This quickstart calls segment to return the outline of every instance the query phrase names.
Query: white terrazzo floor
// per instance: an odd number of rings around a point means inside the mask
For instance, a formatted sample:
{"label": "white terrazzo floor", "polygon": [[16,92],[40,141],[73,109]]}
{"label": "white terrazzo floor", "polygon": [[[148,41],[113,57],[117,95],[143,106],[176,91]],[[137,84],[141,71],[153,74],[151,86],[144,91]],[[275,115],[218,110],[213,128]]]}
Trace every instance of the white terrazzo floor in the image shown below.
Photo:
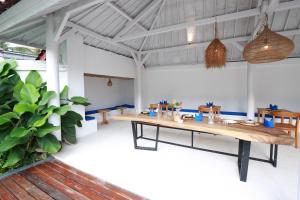
{"label": "white terrazzo floor", "polygon": [[[297,200],[297,195],[300,151],[292,147],[284,146],[279,146],[278,167],[274,168],[269,164],[250,160],[249,167],[247,183],[239,181],[237,165],[237,158],[159,143],[157,152],[138,150],[134,149],[130,122],[114,122],[100,128],[98,132],[78,140],[78,144],[71,146],[64,146],[63,151],[56,155],[56,158],[83,171],[135,193],[154,200],[219,200],[223,199],[236,200]],[[196,136],[194,145],[233,153],[237,153],[238,140],[227,137],[202,134]],[[161,129],[160,139],[164,139],[189,144],[190,140],[190,133],[176,130]],[[251,150],[251,156],[267,158],[270,145],[252,143]],[[144,127],[145,135],[154,136],[156,128],[150,127]],[[152,145],[149,141],[140,141],[144,145]]]}

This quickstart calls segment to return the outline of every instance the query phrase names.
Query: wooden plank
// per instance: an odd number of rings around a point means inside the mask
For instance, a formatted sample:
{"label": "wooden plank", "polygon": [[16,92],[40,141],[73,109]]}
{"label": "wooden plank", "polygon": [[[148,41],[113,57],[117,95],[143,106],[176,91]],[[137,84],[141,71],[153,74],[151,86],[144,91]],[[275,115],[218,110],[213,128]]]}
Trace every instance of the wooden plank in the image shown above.
{"label": "wooden plank", "polygon": [[131,80],[133,80],[133,78],[123,77],[116,76],[102,75],[88,73],[84,73],[84,76],[89,77],[106,78],[109,79],[109,78],[114,79]]}
{"label": "wooden plank", "polygon": [[100,192],[104,192],[105,194],[114,198],[129,199],[139,200],[146,199],[142,197],[123,189],[101,180],[97,179],[97,178],[83,172],[79,170],[73,168],[63,163],[56,160],[48,163],[46,164],[53,168],[57,171],[73,179],[91,187],[97,190],[103,190]]}
{"label": "wooden plank", "polygon": [[37,167],[33,167],[35,168],[31,168],[24,173],[27,173],[32,174],[36,176],[43,181],[48,185],[60,191],[72,199],[81,200],[88,200],[88,198],[74,190],[67,186],[63,184],[39,170],[38,169]]}
{"label": "wooden plank", "polygon": [[5,188],[5,187],[0,181],[0,199],[3,200],[14,200],[17,198],[12,194],[11,193],[11,192]]}
{"label": "wooden plank", "polygon": [[79,183],[75,181],[71,178],[67,176],[61,175],[63,174],[58,173],[51,167],[46,164],[41,164],[37,169],[50,176],[59,182],[82,194],[86,197],[92,200],[106,200],[111,198],[107,197],[100,192],[98,192],[94,190],[87,185],[84,185]]}
{"label": "wooden plank", "polygon": [[13,179],[11,176],[7,178],[3,180],[2,179],[2,183],[6,188],[7,189],[13,194],[18,198],[16,199],[24,200],[22,199],[31,200],[35,200],[34,198],[21,187],[13,181]]}
{"label": "wooden plank", "polygon": [[27,192],[32,196],[37,199],[42,200],[54,200],[49,195],[41,190],[30,182],[25,178],[19,174],[15,174],[10,177],[14,180],[14,182],[20,186]]}
{"label": "wooden plank", "polygon": [[53,198],[59,200],[72,200],[72,199],[60,191],[55,188],[56,187],[49,186],[46,182],[42,181],[39,177],[33,174],[25,172],[23,172],[22,175],[23,176],[32,183]]}
{"label": "wooden plank", "polygon": [[258,142],[262,143],[273,144],[292,145],[294,142],[294,138],[287,134],[283,131],[278,129],[271,129],[260,126],[259,129],[257,128],[245,126],[227,125],[221,124],[223,123],[208,124],[206,119],[202,122],[198,122],[191,120],[185,121],[181,124],[174,121],[170,117],[165,117],[158,119],[156,116],[155,118],[144,115],[127,114],[125,115],[121,115],[115,116],[111,119],[117,120],[128,121],[134,121],[148,123],[175,128],[211,133],[221,135],[228,136],[240,139],[247,141]]}

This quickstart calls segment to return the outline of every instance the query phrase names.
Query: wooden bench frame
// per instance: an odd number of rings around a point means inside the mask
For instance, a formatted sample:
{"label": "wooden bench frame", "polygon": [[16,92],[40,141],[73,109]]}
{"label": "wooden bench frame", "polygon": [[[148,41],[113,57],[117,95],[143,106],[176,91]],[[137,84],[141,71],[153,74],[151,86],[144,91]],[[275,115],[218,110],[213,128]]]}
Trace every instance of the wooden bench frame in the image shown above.
{"label": "wooden bench frame", "polygon": [[111,111],[107,109],[100,109],[101,110],[98,110],[99,115],[100,113],[100,117],[102,114],[102,120],[101,125],[105,125],[109,123],[107,119],[107,113],[108,113]]}

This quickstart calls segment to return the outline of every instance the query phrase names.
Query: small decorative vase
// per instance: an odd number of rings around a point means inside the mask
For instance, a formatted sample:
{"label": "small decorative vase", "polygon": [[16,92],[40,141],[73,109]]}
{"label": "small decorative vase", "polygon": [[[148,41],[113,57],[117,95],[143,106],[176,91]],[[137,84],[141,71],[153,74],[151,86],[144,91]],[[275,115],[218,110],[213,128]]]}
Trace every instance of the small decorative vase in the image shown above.
{"label": "small decorative vase", "polygon": [[181,119],[180,112],[180,108],[176,108],[176,110],[173,117],[175,122],[179,122]]}

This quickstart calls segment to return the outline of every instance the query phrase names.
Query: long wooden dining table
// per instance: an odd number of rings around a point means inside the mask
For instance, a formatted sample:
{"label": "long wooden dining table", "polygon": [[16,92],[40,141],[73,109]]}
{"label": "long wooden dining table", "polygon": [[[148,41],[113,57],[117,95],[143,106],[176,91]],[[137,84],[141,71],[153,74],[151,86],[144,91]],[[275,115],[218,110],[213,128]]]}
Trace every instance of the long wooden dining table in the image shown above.
{"label": "long wooden dining table", "polygon": [[[126,115],[113,116],[113,120],[130,121],[132,125],[133,139],[135,149],[148,150],[157,151],[158,143],[163,143],[200,150],[230,156],[234,156],[238,158],[237,162],[239,171],[240,181],[246,182],[247,179],[249,160],[253,160],[270,163],[275,167],[277,166],[278,145],[291,145],[294,143],[294,139],[288,134],[281,130],[272,128],[267,128],[261,125],[257,126],[248,126],[237,123],[233,124],[225,124],[220,122],[208,125],[206,117],[201,123],[194,120],[186,120],[182,123],[174,122],[172,118],[167,116],[163,117],[151,117],[147,115],[139,114],[126,114]],[[194,132],[226,136],[239,140],[238,153],[236,154],[215,150],[202,148],[194,146]],[[167,128],[187,131],[191,132],[191,145],[186,145],[167,141],[159,139],[159,134],[160,128]],[[251,142],[270,144],[270,155],[269,159],[265,159],[250,157],[250,152]],[[156,134],[155,139],[143,136],[143,125],[154,126],[156,127]],[[136,143],[138,139],[143,139],[155,141],[155,147],[148,147],[140,146]],[[138,125],[140,125],[140,134],[138,134]]]}

